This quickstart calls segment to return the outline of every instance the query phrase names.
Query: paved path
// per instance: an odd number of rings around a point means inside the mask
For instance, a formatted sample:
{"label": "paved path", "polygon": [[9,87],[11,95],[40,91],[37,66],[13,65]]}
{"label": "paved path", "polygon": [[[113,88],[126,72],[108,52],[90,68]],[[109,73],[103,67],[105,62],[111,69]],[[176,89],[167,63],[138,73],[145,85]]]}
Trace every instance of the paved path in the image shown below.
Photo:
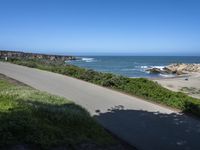
{"label": "paved path", "polygon": [[4,74],[10,77],[25,83],[37,89],[61,96],[65,97],[84,107],[106,128],[118,136],[141,150],[200,150],[200,121],[173,111],[169,109],[150,103],[146,101],[111,90],[92,84],[72,78],[54,73],[48,72],[7,63],[0,62],[0,73]]}

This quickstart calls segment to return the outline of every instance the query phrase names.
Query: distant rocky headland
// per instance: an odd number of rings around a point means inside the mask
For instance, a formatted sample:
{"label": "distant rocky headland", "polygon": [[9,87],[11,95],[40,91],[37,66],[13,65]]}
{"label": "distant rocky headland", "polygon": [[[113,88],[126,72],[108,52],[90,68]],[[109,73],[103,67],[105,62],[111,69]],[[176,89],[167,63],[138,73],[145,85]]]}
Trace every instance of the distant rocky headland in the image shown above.
{"label": "distant rocky headland", "polygon": [[0,50],[0,59],[6,59],[4,60],[9,59],[43,59],[51,61],[57,61],[62,62],[70,60],[74,60],[77,58],[73,56],[57,55],[46,54],[32,53],[28,53],[17,51],[12,51]]}
{"label": "distant rocky headland", "polygon": [[159,68],[152,68],[145,70],[148,71],[151,73],[169,74],[178,74],[176,75],[187,74],[193,72],[199,72],[200,74],[200,64],[191,64],[179,63],[175,63],[177,64],[172,64],[165,67],[161,69]]}

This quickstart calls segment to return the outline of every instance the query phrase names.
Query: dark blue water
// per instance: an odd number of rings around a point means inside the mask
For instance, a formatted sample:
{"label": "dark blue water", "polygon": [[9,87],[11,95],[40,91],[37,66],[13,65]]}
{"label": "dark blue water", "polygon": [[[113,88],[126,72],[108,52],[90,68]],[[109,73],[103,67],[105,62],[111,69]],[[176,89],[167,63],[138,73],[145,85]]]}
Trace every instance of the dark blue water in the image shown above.
{"label": "dark blue water", "polygon": [[82,67],[92,69],[98,71],[105,72],[109,72],[126,76],[131,77],[162,77],[166,75],[159,75],[161,74],[156,75],[151,74],[145,70],[148,68],[154,67],[163,68],[163,67],[172,63],[200,63],[200,57],[182,56],[87,56],[89,57],[82,56],[84,57],[79,57],[80,59],[78,60],[67,62],[68,63],[76,65]]}

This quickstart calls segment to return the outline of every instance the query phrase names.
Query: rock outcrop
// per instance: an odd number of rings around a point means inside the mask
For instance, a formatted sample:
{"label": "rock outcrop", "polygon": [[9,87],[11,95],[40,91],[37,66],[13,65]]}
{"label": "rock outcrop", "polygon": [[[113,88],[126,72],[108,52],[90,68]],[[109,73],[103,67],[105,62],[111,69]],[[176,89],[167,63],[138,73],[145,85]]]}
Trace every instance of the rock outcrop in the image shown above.
{"label": "rock outcrop", "polygon": [[163,67],[164,70],[169,70],[174,73],[181,72],[185,73],[192,72],[200,72],[200,64],[187,64],[181,63],[183,64],[172,64],[168,66],[167,65],[164,69]]}
{"label": "rock outcrop", "polygon": [[155,68],[150,68],[145,71],[149,71],[151,73],[157,74],[161,73],[165,73],[162,69],[158,68],[157,68],[153,67]]}
{"label": "rock outcrop", "polygon": [[148,71],[151,73],[169,74],[178,74],[176,75],[186,74],[192,72],[200,72],[200,64],[187,64],[182,63],[178,64],[172,64],[167,66],[162,69],[156,68],[152,68],[145,70]]}
{"label": "rock outcrop", "polygon": [[9,58],[14,59],[43,59],[51,61],[62,61],[62,62],[70,60],[74,60],[77,58],[73,56],[56,55],[41,54],[35,53],[29,53],[14,51],[6,51],[0,50],[0,59],[11,59]]}

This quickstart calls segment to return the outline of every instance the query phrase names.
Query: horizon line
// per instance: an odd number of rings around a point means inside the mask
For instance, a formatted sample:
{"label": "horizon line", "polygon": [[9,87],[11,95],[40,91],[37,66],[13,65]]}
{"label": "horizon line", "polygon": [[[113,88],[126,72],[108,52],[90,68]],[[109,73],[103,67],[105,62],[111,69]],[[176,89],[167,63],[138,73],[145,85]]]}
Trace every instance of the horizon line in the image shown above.
{"label": "horizon line", "polygon": [[17,52],[30,53],[41,54],[58,55],[64,55],[68,56],[66,55],[79,56],[139,56],[137,57],[142,56],[161,56],[159,57],[166,56],[173,57],[173,56],[177,57],[175,56],[184,57],[200,57],[200,54],[193,54],[191,55],[187,53],[185,53],[181,55],[174,53],[175,54],[162,53],[158,53],[152,52],[153,54],[150,53],[146,54],[140,53],[136,53],[126,52],[122,53],[116,52],[118,53],[108,52],[60,52],[50,51],[50,52],[43,50],[13,50],[4,49],[0,49],[0,51],[4,51]]}

